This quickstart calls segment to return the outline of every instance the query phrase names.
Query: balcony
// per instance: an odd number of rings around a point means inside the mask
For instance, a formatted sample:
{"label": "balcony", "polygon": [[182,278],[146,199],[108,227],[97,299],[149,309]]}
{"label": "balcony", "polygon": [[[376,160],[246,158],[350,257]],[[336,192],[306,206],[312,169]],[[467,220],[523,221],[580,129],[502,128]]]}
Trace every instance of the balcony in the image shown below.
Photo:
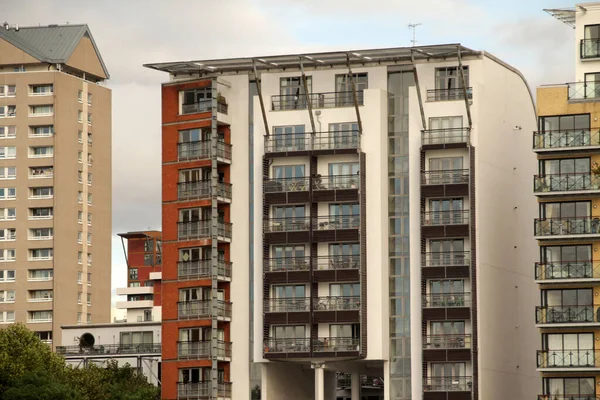
{"label": "balcony", "polygon": [[265,150],[265,154],[275,157],[289,155],[298,156],[303,155],[307,155],[311,152],[315,152],[321,154],[355,154],[360,147],[361,136],[359,131],[353,130],[346,130],[348,131],[315,132],[315,134],[310,133],[300,133],[266,136],[264,142]]}
{"label": "balcony", "polygon": [[217,306],[216,315],[212,315],[211,300],[197,300],[199,301],[178,302],[178,319],[199,319],[211,317],[216,317],[219,319],[231,319],[231,312],[232,302],[217,300]]}
{"label": "balcony", "polygon": [[[212,238],[212,221],[208,220],[204,220],[202,221],[182,222],[178,222],[178,240],[182,240],[187,241],[187,240],[208,239]],[[232,235],[232,223],[218,222],[217,227],[217,236],[219,240],[230,240]]]}
{"label": "balcony", "polygon": [[[184,115],[188,114],[210,112],[212,109],[212,99],[202,100],[197,102],[191,103],[182,104],[182,110],[181,114]],[[228,112],[228,105],[225,103],[217,101],[217,112],[225,114],[229,113]]]}
{"label": "balcony", "polygon": [[308,271],[310,268],[310,257],[281,257],[279,258],[271,258],[264,264],[265,272],[277,272],[300,271]]}
{"label": "balcony", "polygon": [[313,341],[313,352],[318,353],[336,353],[336,355],[340,356],[339,352],[340,353],[356,353],[360,351],[360,338],[344,337],[320,337]]}
{"label": "balcony", "polygon": [[[178,200],[190,200],[211,198],[212,193],[211,182],[202,180],[200,181],[182,182],[178,183]],[[232,185],[230,183],[218,182],[217,185],[217,197],[222,199],[231,200],[231,189]]]}
{"label": "balcony", "polygon": [[439,334],[437,335],[428,335],[423,337],[423,349],[471,349],[471,334]]}
{"label": "balcony", "polygon": [[600,368],[600,354],[596,354],[594,349],[570,349],[566,350],[537,350],[537,369],[562,370],[568,370],[581,371],[591,369],[596,369]]}
{"label": "balcony", "polygon": [[566,261],[564,262],[540,262],[535,264],[535,278],[538,283],[562,283],[585,282],[600,280],[600,263],[594,263],[591,261]]}
{"label": "balcony", "polygon": [[466,148],[470,141],[470,129],[466,127],[464,128],[454,128],[438,129],[422,130],[422,146],[424,150],[426,150],[460,148]]}
{"label": "balcony", "polygon": [[596,38],[590,39],[581,39],[580,44],[580,57],[582,60],[585,59],[596,58],[600,57],[600,39]]}
{"label": "balcony", "polygon": [[535,219],[534,224],[534,234],[537,239],[567,239],[571,238],[575,239],[580,238],[596,237],[600,235],[600,218],[596,217],[572,218],[560,218]]}
{"label": "balcony", "polygon": [[534,176],[534,192],[539,195],[561,195],[559,194],[570,195],[583,194],[595,192],[600,193],[600,179],[597,174],[589,173],[566,173],[564,174],[554,174],[538,175]]}
{"label": "balcony", "polygon": [[51,178],[53,177],[53,173],[54,169],[53,167],[30,167],[30,171],[29,176],[30,179]]}
{"label": "balcony", "polygon": [[271,218],[264,221],[264,233],[283,232],[293,232],[308,231],[310,228],[310,222],[308,217],[293,217],[289,218]]}
{"label": "balcony", "polygon": [[452,210],[450,211],[430,211],[426,212],[421,215],[421,222],[422,228],[421,233],[424,238],[441,237],[469,236],[469,210]]}
{"label": "balcony", "polygon": [[90,347],[74,346],[56,346],[56,353],[65,356],[75,356],[79,357],[82,355],[96,355],[100,356],[108,354],[161,354],[161,344],[145,343],[139,344],[113,344],[95,345]]}
{"label": "balcony", "polygon": [[[179,359],[210,359],[212,354],[212,342],[209,340],[205,341],[193,341],[177,342],[178,356]],[[231,358],[231,342],[218,341],[217,348],[217,358],[221,360]]]}
{"label": "balcony", "polygon": [[[309,100],[313,109],[327,108],[350,107],[354,107],[354,95],[352,91],[347,91],[343,92],[331,92],[291,95],[272,95],[272,111],[297,110],[302,110],[307,109]],[[364,105],[364,95],[362,91],[357,91],[356,96],[357,102],[359,106]]]}
{"label": "balcony", "polygon": [[263,182],[265,204],[289,204],[305,203],[310,201],[309,186],[309,177],[280,178],[272,179],[265,177]]}
{"label": "balcony", "polygon": [[[212,394],[212,383],[209,381],[201,381],[203,382],[187,383],[177,382],[177,399],[191,399],[196,400],[200,398],[213,399]],[[220,399],[231,399],[231,382],[218,382],[217,397]]]}
{"label": "balcony", "polygon": [[291,338],[275,339],[271,338],[264,341],[264,352],[265,358],[300,357],[309,357],[311,338]]}
{"label": "balcony", "polygon": [[446,278],[469,277],[470,273],[469,269],[470,263],[470,252],[428,252],[423,254],[421,259],[422,267],[422,276],[427,279],[438,278]]}
{"label": "balcony", "polygon": [[[445,101],[464,100],[464,96],[465,90],[461,87],[457,88],[439,89],[427,89],[427,102],[440,101]],[[467,87],[466,90],[467,97],[470,101],[473,97],[473,87]]]}
{"label": "balcony", "polygon": [[533,148],[535,152],[556,151],[585,150],[591,148],[600,147],[600,130],[593,131],[589,129],[537,131],[533,135]]}
{"label": "balcony", "polygon": [[455,392],[457,391],[470,392],[472,387],[472,377],[467,377],[450,376],[446,377],[428,377],[424,378],[424,386],[423,388],[424,392]]}
{"label": "balcony", "polygon": [[227,162],[231,162],[231,152],[232,146],[221,141],[217,141],[217,146],[216,153],[212,151],[211,144],[213,143],[209,140],[197,141],[178,143],[178,161],[185,161],[211,159],[214,155],[219,160]]}
{"label": "balcony", "polygon": [[360,278],[361,257],[358,253],[354,255],[333,255],[316,257],[313,261],[313,280],[316,282],[358,282]]}
{"label": "balcony", "polygon": [[439,170],[423,171],[421,174],[421,197],[435,197],[458,196],[465,196],[469,195],[469,178],[470,174],[468,169],[451,169],[447,170]]}
{"label": "balcony", "polygon": [[264,311],[272,313],[277,312],[308,312],[310,309],[310,300],[309,296],[304,298],[275,298],[265,299],[264,306]]}
{"label": "balcony", "polygon": [[360,300],[360,296],[328,296],[324,297],[318,297],[313,304],[314,311],[336,311],[355,310],[359,310],[361,302]]}
{"label": "balcony", "polygon": [[423,308],[454,308],[471,307],[471,293],[465,293],[455,293],[433,294],[423,295]]}
{"label": "balcony", "polygon": [[567,83],[568,89],[568,100],[581,100],[579,101],[588,100],[597,100],[600,96],[600,84],[596,84],[595,82],[586,83],[588,82],[576,82],[572,83]]}
{"label": "balcony", "polygon": [[[178,261],[178,280],[187,280],[206,279],[211,278],[212,274],[211,260],[207,259],[208,260],[184,261]],[[227,261],[219,260],[218,263],[218,279],[221,280],[227,281],[231,279],[232,267],[232,263]]]}
{"label": "balcony", "polygon": [[599,323],[597,317],[594,313],[595,307],[591,305],[576,305],[572,306],[536,306],[536,324],[543,325],[573,326],[582,325],[595,325]]}

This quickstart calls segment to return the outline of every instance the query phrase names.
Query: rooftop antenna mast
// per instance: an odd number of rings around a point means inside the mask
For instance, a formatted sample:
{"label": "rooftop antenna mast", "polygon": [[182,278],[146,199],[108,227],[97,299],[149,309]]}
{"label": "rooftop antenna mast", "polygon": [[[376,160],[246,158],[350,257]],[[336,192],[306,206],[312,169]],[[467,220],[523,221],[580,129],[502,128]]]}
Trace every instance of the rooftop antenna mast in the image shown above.
{"label": "rooftop antenna mast", "polygon": [[412,47],[415,47],[417,41],[416,40],[416,27],[422,25],[422,23],[409,23],[408,26],[408,28],[412,30],[412,37],[411,44],[412,42]]}

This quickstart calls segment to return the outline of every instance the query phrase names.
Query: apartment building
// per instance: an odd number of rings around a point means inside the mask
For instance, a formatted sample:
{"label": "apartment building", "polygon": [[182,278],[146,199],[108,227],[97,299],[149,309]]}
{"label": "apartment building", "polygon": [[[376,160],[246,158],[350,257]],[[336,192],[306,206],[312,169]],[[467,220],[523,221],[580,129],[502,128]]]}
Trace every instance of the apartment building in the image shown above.
{"label": "apartment building", "polygon": [[111,91],[103,85],[109,75],[87,25],[20,27],[6,24],[0,28],[0,325],[15,322],[23,322],[48,342],[61,343],[61,325],[110,321],[111,221]]}
{"label": "apartment building", "polygon": [[[122,241],[124,254],[127,264],[127,288],[117,288],[117,294],[127,296],[125,301],[117,302],[117,308],[126,310],[125,318],[121,320],[115,318],[112,323],[95,323],[86,325],[76,324],[62,326],[62,346],[56,346],[56,352],[64,357],[67,363],[77,368],[90,364],[101,366],[110,360],[116,360],[120,366],[128,364],[144,374],[150,383],[160,386],[161,378],[161,259],[161,231],[136,231],[118,234]],[[109,305],[111,298],[104,299]]]}
{"label": "apartment building", "polygon": [[[454,44],[447,45],[149,64],[145,66],[169,73],[170,81],[163,85],[163,227],[164,231],[163,398],[249,398],[248,361],[262,366],[261,399],[388,399],[533,399],[539,390],[533,360],[526,354],[538,338],[530,321],[536,298],[532,274],[523,273],[522,265],[535,262],[535,246],[531,225],[524,217],[534,215],[535,204],[530,195],[530,176],[535,170],[535,158],[530,154],[528,132],[535,127],[535,110],[529,89],[520,72],[489,54]],[[166,350],[192,326],[207,326],[206,342],[220,336],[231,345],[230,359],[218,359],[214,377],[215,361],[183,361]],[[195,259],[210,265],[196,282],[181,272],[187,247],[205,246]],[[193,305],[202,299],[208,306],[201,316]],[[188,216],[191,207],[204,207],[192,217]],[[211,237],[190,243],[190,232],[196,237]],[[252,332],[248,332],[248,312],[252,315]],[[217,382],[219,391],[205,391]],[[248,356],[248,341],[252,343],[251,361]],[[197,155],[190,161],[191,148]]]}
{"label": "apartment building", "polygon": [[600,340],[600,282],[600,259],[597,253],[600,242],[599,178],[600,148],[600,92],[598,84],[600,73],[600,3],[584,3],[568,9],[546,10],[575,29],[576,61],[575,82],[541,87],[537,89],[538,126],[533,134],[533,149],[538,159],[538,171],[534,178],[534,191],[539,204],[539,214],[535,221],[535,236],[539,245],[539,254],[535,267],[535,279],[539,286],[539,305],[536,309],[536,325],[539,329],[537,367],[541,374],[542,388],[538,400],[600,399],[600,358],[596,342]]}

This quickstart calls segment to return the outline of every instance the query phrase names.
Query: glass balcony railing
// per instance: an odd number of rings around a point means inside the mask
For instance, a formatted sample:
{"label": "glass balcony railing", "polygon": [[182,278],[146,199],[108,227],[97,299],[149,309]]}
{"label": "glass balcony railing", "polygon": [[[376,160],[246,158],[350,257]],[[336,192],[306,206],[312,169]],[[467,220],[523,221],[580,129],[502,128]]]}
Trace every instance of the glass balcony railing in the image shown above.
{"label": "glass balcony railing", "polygon": [[265,271],[275,272],[294,271],[305,271],[309,270],[310,266],[310,257],[280,257],[278,258],[274,258],[268,259],[264,265],[265,267]]}
{"label": "glass balcony railing", "polygon": [[538,131],[533,133],[533,146],[534,150],[561,149],[600,146],[600,130],[594,130],[582,128],[583,129],[560,130]]}
{"label": "glass balcony railing", "polygon": [[471,293],[465,293],[453,293],[433,294],[423,295],[423,308],[442,308],[465,307],[471,307]]}
{"label": "glass balcony railing", "polygon": [[335,311],[356,310],[360,310],[360,296],[326,296],[324,297],[318,297],[313,303],[313,311]]}
{"label": "glass balcony railing", "polygon": [[470,252],[428,252],[422,255],[422,267],[438,267],[461,266],[466,266],[470,265]]}
{"label": "glass balcony railing", "polygon": [[540,262],[535,264],[535,279],[538,280],[549,281],[546,283],[550,283],[562,280],[579,279],[600,279],[600,263],[594,263],[591,261],[580,261],[548,262]]}
{"label": "glass balcony railing", "polygon": [[423,390],[426,392],[431,392],[438,391],[442,392],[457,391],[471,391],[472,387],[472,377],[460,376],[444,376],[442,377],[428,377],[423,379]]}
{"label": "glass balcony railing", "polygon": [[313,341],[313,350],[315,353],[322,352],[352,352],[360,350],[360,338],[344,337],[320,337]]}
{"label": "glass balcony railing", "polygon": [[360,226],[360,215],[330,215],[328,216],[323,216],[314,218],[313,223],[313,229],[318,230],[330,230],[353,229],[358,229]]}
{"label": "glass balcony railing", "polygon": [[421,181],[421,185],[431,185],[454,184],[467,184],[469,181],[469,169],[450,169],[448,170],[438,170],[428,171],[422,172]]}
{"label": "glass balcony railing", "polygon": [[[212,354],[212,344],[210,340],[208,341],[181,341],[177,342],[178,354],[178,358],[191,358],[193,359],[210,358]],[[231,342],[217,341],[217,358],[226,358],[231,357]]]}
{"label": "glass balcony railing", "polygon": [[359,131],[355,130],[345,130],[347,131],[315,132],[314,136],[311,132],[272,135],[265,137],[265,153],[284,152],[299,152],[317,150],[330,150],[359,149],[361,136]]}
{"label": "glass balcony railing", "polygon": [[[182,182],[178,183],[178,200],[186,200],[207,198],[211,197],[212,193],[211,182],[209,181],[200,180],[198,181]],[[230,183],[218,182],[217,185],[217,196],[227,199],[231,199],[231,190],[232,186]]]}
{"label": "glass balcony railing", "polygon": [[[190,319],[212,317],[212,304],[211,300],[195,300],[197,301],[178,302],[178,317],[181,319]],[[231,318],[231,309],[232,303],[218,300],[217,303],[217,308],[215,317]]]}
{"label": "glass balcony railing", "polygon": [[469,224],[469,210],[452,210],[450,211],[431,211],[423,213],[421,217],[421,222],[423,226],[433,226],[454,225]]}
{"label": "glass balcony railing", "polygon": [[[188,114],[208,112],[211,111],[212,105],[212,99],[207,99],[205,100],[201,100],[197,102],[191,103],[182,104],[182,115]],[[217,102],[217,112],[227,114],[228,110],[228,105],[221,102]]]}
{"label": "glass balcony railing", "polygon": [[281,339],[266,339],[264,342],[264,353],[308,353],[310,350],[310,346],[311,338],[283,338]]}
{"label": "glass balcony railing", "polygon": [[309,177],[294,177],[292,178],[273,178],[275,179],[264,178],[264,193],[277,193],[294,192],[309,191]]}
{"label": "glass balcony railing", "polygon": [[[197,260],[193,261],[178,261],[178,278],[185,280],[205,278],[211,277],[212,271],[211,260]],[[218,276],[220,277],[231,278],[232,267],[232,263],[230,262],[219,260],[218,263]]]}
{"label": "glass balcony railing", "polygon": [[[427,101],[443,101],[464,100],[465,96],[465,91],[462,86],[457,88],[435,89],[427,89]],[[473,87],[466,87],[466,93],[468,100],[473,98]]]}
{"label": "glass balcony railing", "polygon": [[[178,222],[178,240],[208,239],[212,237],[212,222],[204,220],[205,221]],[[217,235],[231,240],[232,230],[232,223],[219,222],[217,226],[218,231]]]}
{"label": "glass balcony railing", "polygon": [[318,176],[313,179],[313,190],[316,191],[326,190],[347,189],[358,189],[360,185],[360,177],[357,173],[357,175],[340,175]]}
{"label": "glass balcony railing", "polygon": [[298,298],[277,298],[265,299],[264,306],[264,312],[306,312],[310,310],[310,297],[300,297]]}
{"label": "glass balcony railing", "polygon": [[[178,161],[184,161],[193,160],[210,159],[213,154],[212,147],[211,149],[212,143],[209,139],[204,141],[195,141],[178,143]],[[218,141],[215,155],[219,158],[221,158],[227,161],[231,161],[231,153],[232,145],[219,141]]]}
{"label": "glass balcony railing", "polygon": [[64,356],[75,355],[90,354],[94,355],[111,354],[141,354],[148,353],[161,354],[161,344],[145,343],[140,343],[136,344],[102,344],[89,347],[75,346],[56,346],[56,353]]}
{"label": "glass balcony railing", "polygon": [[[180,382],[177,383],[177,399],[194,399],[205,398],[207,399],[212,398],[212,383],[209,381],[202,381],[200,382],[190,382],[186,383]],[[231,382],[219,382],[218,384],[217,395],[219,399],[224,398],[228,399],[231,398]]]}
{"label": "glass balcony railing", "polygon": [[[290,95],[275,95],[271,97],[272,101],[272,111],[293,110],[300,110],[307,109],[309,100],[313,109],[326,108],[349,107],[355,106],[353,91],[345,91],[343,92],[331,92],[317,93]],[[356,99],[359,106],[364,105],[364,95],[363,91],[356,91]]]}
{"label": "glass balcony railing", "polygon": [[555,368],[559,369],[578,368],[593,368],[600,365],[600,354],[597,356],[594,349],[570,349],[566,350],[537,350],[537,368]]}
{"label": "glass balcony railing", "polygon": [[600,218],[594,217],[580,217],[576,218],[557,218],[535,219],[534,224],[534,231],[535,236],[545,237],[579,235],[596,235],[600,234]]}
{"label": "glass balcony railing", "polygon": [[422,145],[433,145],[452,144],[469,143],[470,129],[466,127],[464,128],[454,128],[438,129],[422,130]]}
{"label": "glass balcony railing", "polygon": [[283,232],[293,232],[308,231],[310,228],[310,221],[309,217],[293,217],[289,218],[271,218],[264,221],[264,233]]}
{"label": "glass balcony railing", "polygon": [[580,59],[596,58],[600,57],[600,38],[593,38],[589,39],[581,39],[580,44]]}
{"label": "glass balcony railing", "polygon": [[576,82],[572,83],[567,83],[568,89],[568,100],[577,100],[596,99],[600,98],[600,82]]}
{"label": "glass balcony railing", "polygon": [[554,174],[538,175],[534,176],[534,193],[555,192],[586,191],[596,190],[600,190],[600,179],[597,174],[589,173],[566,173],[562,174]]}
{"label": "glass balcony railing", "polygon": [[319,270],[342,270],[359,269],[361,264],[360,259],[360,255],[345,255],[323,256],[317,257],[314,265],[314,269]]}
{"label": "glass balcony railing", "polygon": [[571,306],[536,306],[536,324],[569,324],[592,323],[598,322],[597,317],[594,313],[594,306],[590,305],[575,305]]}
{"label": "glass balcony railing", "polygon": [[423,337],[423,349],[471,349],[471,334],[438,334],[436,335],[428,335]]}

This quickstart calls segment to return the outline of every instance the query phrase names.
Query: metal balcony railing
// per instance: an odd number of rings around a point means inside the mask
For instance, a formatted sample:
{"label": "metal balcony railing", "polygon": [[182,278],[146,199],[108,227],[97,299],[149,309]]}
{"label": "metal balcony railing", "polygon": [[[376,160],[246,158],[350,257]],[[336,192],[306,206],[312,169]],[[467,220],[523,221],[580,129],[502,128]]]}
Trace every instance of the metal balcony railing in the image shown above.
{"label": "metal balcony railing", "polygon": [[[210,238],[212,233],[212,222],[207,220],[202,221],[182,222],[178,222],[178,240],[190,240],[195,239]],[[217,236],[231,239],[232,231],[232,223],[219,222],[217,226],[218,231]]]}
{"label": "metal balcony railing", "polygon": [[547,262],[543,262],[535,263],[535,278],[536,280],[555,281],[574,279],[590,279],[595,277],[600,278],[600,263],[595,264],[591,261],[581,261]]}
{"label": "metal balcony railing", "polygon": [[[212,144],[210,140],[205,140],[203,141],[195,141],[178,143],[178,161],[192,160],[210,159],[213,154],[211,148]],[[231,145],[220,141],[217,142],[216,156],[231,162]]]}
{"label": "metal balcony railing", "polygon": [[318,297],[313,303],[313,311],[337,311],[356,310],[360,310],[360,296],[326,296],[324,297]]}
{"label": "metal balcony railing", "polygon": [[565,173],[561,174],[554,174],[538,175],[534,176],[534,192],[537,193],[552,192],[575,191],[600,190],[600,179],[596,174],[590,173]]}
{"label": "metal balcony railing", "polygon": [[266,339],[264,342],[264,353],[308,353],[310,350],[310,338],[288,338],[276,339]]}
{"label": "metal balcony railing", "polygon": [[600,400],[600,395],[588,394],[554,394],[550,395],[538,395],[538,400]]}
{"label": "metal balcony railing", "polygon": [[580,58],[583,59],[592,58],[596,58],[600,57],[600,38],[593,38],[591,39],[581,39],[580,44]]}
{"label": "metal balcony railing", "polygon": [[536,306],[536,324],[569,324],[588,323],[599,322],[594,314],[594,306],[590,305],[581,305],[577,306]]}
{"label": "metal balcony railing", "polygon": [[422,255],[422,267],[433,267],[456,266],[466,266],[470,265],[470,252],[427,252]]}
{"label": "metal balcony railing", "polygon": [[[212,99],[207,99],[205,100],[201,100],[197,102],[191,103],[182,104],[182,114],[187,114],[207,112],[211,111],[212,105]],[[224,113],[222,114],[227,114],[228,108],[227,104],[218,101],[217,106],[217,112]]]}
{"label": "metal balcony railing", "polygon": [[[178,302],[178,317],[181,319],[190,319],[206,317],[212,317],[211,300],[195,300],[197,301]],[[221,301],[217,301],[217,314],[215,317],[231,318],[231,302]]]}
{"label": "metal balcony railing", "polygon": [[[360,383],[361,387],[368,388],[384,388],[384,382],[381,377],[361,375],[360,378]],[[350,388],[351,386],[351,373],[338,373],[337,378],[337,389]]]}
{"label": "metal balcony railing", "polygon": [[[189,358],[193,359],[210,358],[212,354],[212,345],[211,341],[178,341],[177,344],[179,358]],[[231,342],[218,341],[216,350],[218,358],[226,358],[231,357]]]}
{"label": "metal balcony railing", "polygon": [[595,235],[600,234],[600,218],[594,217],[563,218],[560,217],[556,218],[534,219],[534,231],[535,236],[557,236],[580,235]]}
{"label": "metal balcony railing", "polygon": [[[462,87],[457,88],[437,89],[427,89],[427,101],[441,101],[464,100],[464,91]],[[466,87],[467,99],[473,99],[473,91],[472,87]]]}
{"label": "metal balcony railing", "polygon": [[428,335],[423,337],[423,349],[471,349],[471,334],[438,334],[436,335]]}
{"label": "metal balcony railing", "polygon": [[444,392],[453,391],[471,391],[472,387],[472,377],[468,376],[444,376],[442,377],[430,377],[424,378],[423,390],[427,392],[434,391],[440,391]]}
{"label": "metal balcony railing", "polygon": [[146,353],[161,354],[161,344],[145,343],[140,343],[138,344],[117,344],[95,345],[90,347],[76,346],[57,346],[55,351],[59,354],[64,356],[75,355],[80,355],[84,354],[89,355],[116,354],[141,354]]}
{"label": "metal balcony railing", "polygon": [[585,147],[600,146],[600,130],[592,130],[588,128],[586,129],[556,130],[536,131],[533,135],[533,149],[563,149]]}
{"label": "metal balcony railing", "polygon": [[[211,398],[212,394],[212,383],[209,381],[203,381],[199,382],[191,382],[187,383],[179,382],[177,384],[177,399],[186,399]],[[219,398],[231,398],[231,382],[219,382],[217,391]]]}
{"label": "metal balcony railing", "polygon": [[471,307],[471,293],[465,293],[455,293],[433,294],[423,295],[423,308],[442,308],[465,307]]}
{"label": "metal balcony railing", "polygon": [[583,368],[588,367],[592,368],[600,365],[600,353],[597,356],[594,349],[570,349],[566,350],[537,350],[537,368]]}
{"label": "metal balcony railing", "polygon": [[265,177],[264,180],[264,192],[267,193],[296,192],[303,191],[309,191],[309,177],[278,178],[272,179]]}
{"label": "metal balcony railing", "polygon": [[324,190],[347,189],[355,189],[359,188],[360,184],[360,177],[357,173],[356,175],[340,175],[318,176],[313,179],[313,190],[316,191]]}
{"label": "metal balcony railing", "polygon": [[[212,273],[211,268],[211,260],[197,260],[193,261],[178,261],[178,278],[187,280],[210,277]],[[219,260],[218,263],[218,275],[227,278],[231,278],[232,266],[231,262]]]}
{"label": "metal balcony railing", "polygon": [[[309,100],[313,109],[322,108],[349,107],[354,106],[354,96],[352,91],[347,91],[343,92],[331,92],[317,93],[290,95],[274,95],[271,97],[272,101],[272,111],[293,110],[298,110],[307,109]],[[361,90],[356,93],[358,105],[364,105],[364,95]]]}
{"label": "metal balcony railing", "polygon": [[[185,200],[206,198],[210,197],[212,193],[211,182],[209,181],[199,180],[201,181],[182,182],[178,183],[178,200]],[[231,199],[231,189],[232,185],[229,183],[219,182],[217,185],[217,196],[222,198]]]}
{"label": "metal balcony railing", "polygon": [[424,226],[433,226],[452,225],[469,224],[469,210],[451,210],[449,211],[432,211],[426,212],[421,215],[421,224]]}
{"label": "metal balcony railing", "polygon": [[278,152],[290,152],[299,151],[322,150],[360,149],[360,135],[359,131],[349,130],[344,131],[317,132],[313,135],[309,132],[302,133],[282,134],[267,136],[264,143],[265,147],[265,153]]}
{"label": "metal balcony railing", "polygon": [[278,258],[272,258],[268,259],[264,265],[265,267],[265,271],[275,272],[292,271],[305,271],[309,269],[310,265],[310,257],[282,257]]}
{"label": "metal balcony railing", "polygon": [[360,338],[344,337],[320,337],[313,341],[313,352],[345,352],[360,351]]}
{"label": "metal balcony railing", "polygon": [[264,304],[264,312],[306,312],[310,310],[310,297],[299,297],[297,298],[275,298],[265,299]]}
{"label": "metal balcony railing", "polygon": [[592,82],[575,82],[573,83],[567,83],[568,89],[568,100],[575,100],[596,99],[600,97],[600,83]]}
{"label": "metal balcony railing", "polygon": [[465,184],[469,182],[469,169],[454,169],[452,170],[438,170],[428,171],[422,172],[421,179],[422,185],[430,185],[453,184]]}
{"label": "metal balcony railing", "polygon": [[264,233],[281,232],[289,232],[308,231],[310,228],[310,221],[309,217],[293,217],[289,218],[271,218],[264,221]]}
{"label": "metal balcony railing", "polygon": [[358,229],[360,226],[360,214],[355,214],[353,215],[333,215],[317,217],[313,219],[313,228],[316,230],[329,230],[352,229]]}
{"label": "metal balcony railing", "polygon": [[314,269],[319,270],[337,270],[360,269],[360,255],[334,255],[332,256],[321,256],[316,258],[316,262],[313,267]]}
{"label": "metal balcony railing", "polygon": [[438,129],[422,130],[422,145],[431,145],[450,144],[469,143],[470,129],[466,126],[461,128],[452,128]]}

